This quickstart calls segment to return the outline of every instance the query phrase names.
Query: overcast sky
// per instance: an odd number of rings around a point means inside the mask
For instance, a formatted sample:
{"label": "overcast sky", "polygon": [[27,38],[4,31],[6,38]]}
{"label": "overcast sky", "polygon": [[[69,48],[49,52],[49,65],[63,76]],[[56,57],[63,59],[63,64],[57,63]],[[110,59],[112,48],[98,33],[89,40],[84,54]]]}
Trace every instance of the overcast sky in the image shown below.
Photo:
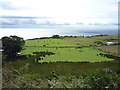
{"label": "overcast sky", "polygon": [[111,25],[111,29],[116,28],[118,21],[118,1],[120,0],[0,0],[0,26],[1,24],[3,28],[11,28],[9,27],[16,28],[26,28],[28,27],[33,28],[38,27],[36,28],[43,27],[82,27],[83,25],[87,25],[106,26]]}

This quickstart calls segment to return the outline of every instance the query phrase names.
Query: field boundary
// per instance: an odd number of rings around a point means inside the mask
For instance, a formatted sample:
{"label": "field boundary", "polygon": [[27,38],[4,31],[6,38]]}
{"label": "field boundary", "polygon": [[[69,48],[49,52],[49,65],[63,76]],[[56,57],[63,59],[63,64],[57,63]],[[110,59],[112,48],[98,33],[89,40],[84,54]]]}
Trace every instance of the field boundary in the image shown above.
{"label": "field boundary", "polygon": [[120,55],[118,54],[112,53],[98,48],[92,48],[100,51],[101,51],[105,53],[108,53],[115,56],[120,57]]}
{"label": "field boundary", "polygon": [[23,46],[26,47],[36,47],[49,48],[82,48],[84,46]]}
{"label": "field boundary", "polygon": [[99,47],[97,46],[23,46],[26,47],[37,47],[50,48],[79,48],[88,47],[86,48],[91,47]]}

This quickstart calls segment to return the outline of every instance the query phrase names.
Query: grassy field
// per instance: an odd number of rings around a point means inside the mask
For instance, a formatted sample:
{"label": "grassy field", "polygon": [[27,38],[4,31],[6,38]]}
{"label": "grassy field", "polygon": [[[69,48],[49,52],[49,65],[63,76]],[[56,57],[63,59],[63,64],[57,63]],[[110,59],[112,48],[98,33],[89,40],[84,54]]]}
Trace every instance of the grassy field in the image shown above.
{"label": "grassy field", "polygon": [[25,46],[45,46],[43,45],[48,46],[78,46],[73,44],[72,44],[59,39],[39,39],[35,40],[26,40]]}
{"label": "grassy field", "polygon": [[42,57],[43,59],[44,60],[39,60],[39,62],[56,62],[60,61],[65,62],[63,61],[67,62],[65,61],[72,62],[95,62],[110,61],[114,59],[105,58],[107,57],[101,57],[100,55],[96,55],[103,52],[89,48],[81,48],[83,49],[79,48],[81,49],[77,48],[56,48],[58,49],[54,48],[47,48],[31,47],[27,47],[25,51],[24,49],[21,53],[22,55],[31,54],[34,52],[46,51],[53,52],[56,54],[54,55],[47,55],[46,57]]}
{"label": "grassy field", "polygon": [[[117,65],[117,60],[116,62],[113,58],[109,58],[98,55],[101,53],[106,54],[106,53],[94,49],[89,47],[87,48],[64,48],[65,45],[66,46],[77,46],[76,43],[82,43],[82,45],[87,46],[94,44],[95,40],[96,41],[108,42],[105,40],[111,39],[113,40],[117,38],[117,36],[112,35],[114,36],[112,36],[97,36],[89,38],[85,37],[65,37],[61,39],[43,39],[31,40],[27,40],[25,45],[28,46],[41,46],[45,45],[50,46],[62,46],[63,48],[56,48],[38,47],[25,47],[25,51],[24,49],[21,53],[22,55],[26,55],[30,54],[33,55],[33,52],[40,52],[47,51],[55,53],[55,55],[45,55],[47,56],[43,57],[42,56],[43,60],[39,60],[39,63],[47,62],[50,64],[37,64],[43,71],[45,67],[47,67],[48,66],[50,70],[48,71],[54,71],[54,70],[60,73],[61,73],[61,70],[65,70],[63,74],[68,73],[67,71],[72,72],[76,75],[81,72],[87,72],[91,67],[91,70],[89,71],[97,69],[98,67],[101,68],[110,68],[115,69],[112,64],[116,64]],[[108,47],[113,47],[114,51],[119,51],[116,49],[118,48],[114,49],[115,46],[105,46]],[[48,62],[65,62],[63,63],[50,63]],[[76,72],[71,71],[74,67],[75,71]],[[33,57],[32,62],[34,62],[34,58]],[[86,62],[93,62],[91,63],[84,63]],[[81,62],[82,63],[77,63],[77,62]],[[92,66],[87,67],[89,65],[90,65]],[[94,66],[96,67],[92,67],[93,64],[93,66],[96,65]],[[112,52],[113,50],[109,51]],[[79,69],[78,70],[78,71],[75,70]],[[101,47],[103,46],[98,46]],[[97,63],[92,63],[95,62]],[[35,71],[37,68],[36,66],[36,68]],[[69,70],[67,69],[70,68]],[[117,66],[116,67],[117,70]],[[43,68],[41,68],[42,66]],[[107,62],[104,62],[105,61]],[[72,63],[73,62],[75,63]],[[98,63],[99,62],[101,63]],[[53,65],[55,66],[52,66]],[[85,68],[86,67],[86,70]]]}
{"label": "grassy field", "polygon": [[[99,55],[97,55],[101,53],[105,54],[103,52],[90,48],[65,48],[65,46],[77,46],[81,45],[86,46],[92,45],[96,45],[98,44],[93,43],[96,41],[107,42],[108,39],[112,40],[117,39],[117,36],[113,36],[115,35],[111,36],[102,36],[86,37],[65,37],[61,39],[44,39],[28,40],[26,41],[25,46],[34,46],[32,47],[25,47],[25,50],[22,51],[21,54],[24,55],[32,54],[33,56],[33,52],[47,51],[55,53],[55,55],[47,55],[46,57],[42,57],[43,59],[44,60],[39,60],[39,63],[46,62],[57,62],[61,61],[62,62],[66,61],[71,62],[96,62],[109,61],[114,60],[106,57],[102,57]],[[101,48],[105,50],[108,50],[110,52],[116,52],[116,53],[118,52],[117,47],[118,46],[102,46],[98,45],[100,47],[96,47],[98,48]],[[44,46],[53,46],[54,48],[48,48]],[[35,46],[42,46],[44,47],[33,47]],[[56,47],[64,47],[62,48],[55,48]],[[112,48],[109,48],[110,47]]]}
{"label": "grassy field", "polygon": [[119,49],[120,47],[120,45],[114,45],[110,46],[105,46],[95,47],[98,49],[109,52],[111,53],[120,55]]}
{"label": "grassy field", "polygon": [[93,38],[98,39],[103,39],[101,40],[110,39],[119,39],[120,37],[120,35],[108,35],[104,36],[93,36]]}
{"label": "grassy field", "polygon": [[83,37],[67,37],[63,38],[63,40],[68,42],[71,43],[75,44],[78,45],[76,44],[81,45],[87,46],[92,45],[96,45],[93,43],[97,40],[96,39]]}
{"label": "grassy field", "polygon": [[[18,87],[16,86],[22,87],[29,86],[34,87],[31,85],[27,85],[32,82],[36,89],[37,86],[42,87],[49,87],[54,86],[53,83],[59,87],[57,88],[60,88],[58,84],[60,82],[65,84],[65,85],[61,87],[73,87],[71,88],[77,87],[77,85],[76,80],[80,80],[82,79],[77,79],[81,77],[80,75],[87,76],[87,78],[86,79],[82,78],[83,82],[82,81],[77,81],[80,87],[84,81],[84,83],[86,83],[85,81],[88,81],[89,75],[91,72],[95,72],[98,70],[105,69],[109,69],[114,71],[115,72],[120,73],[120,71],[118,67],[120,63],[118,59],[118,57],[114,57],[114,56],[107,58],[109,57],[99,55],[100,53],[109,55],[110,54],[94,49],[95,48],[94,47],[89,47],[77,48],[76,46],[84,45],[82,46],[96,45],[94,42],[97,41],[105,42],[109,41],[113,40],[111,41],[117,42],[117,36],[96,36],[94,37],[89,37],[91,38],[85,37],[65,37],[61,39],[44,39],[30,40],[26,40],[25,46],[32,46],[30,47],[25,47],[23,48],[25,49],[20,52],[21,54],[16,58],[10,59],[9,58],[7,63],[7,58],[5,63],[3,60],[3,65],[4,83],[3,87]],[[111,53],[116,53],[118,52],[117,45],[111,46],[105,46],[97,45],[99,47],[95,47],[107,51]],[[34,52],[52,52],[56,54],[52,55],[47,55],[44,57],[39,57],[43,59],[37,61],[39,62],[35,62],[36,56],[38,56],[32,53]],[[53,81],[52,82],[49,78],[52,72],[55,72],[56,75],[61,78],[57,79],[53,79]],[[70,78],[75,76],[75,80],[69,81],[71,80]],[[75,46],[73,47],[66,47],[64,46]],[[103,83],[101,80],[100,87]],[[104,73],[102,77],[103,79]],[[60,79],[62,78],[66,78],[64,79]],[[117,80],[119,79],[115,79],[115,81]],[[86,87],[85,84],[83,86]],[[96,75],[100,76],[99,74]],[[37,47],[34,46],[39,46]],[[28,57],[25,56],[27,55]],[[113,79],[114,75],[112,78]],[[106,76],[105,79],[106,81]],[[112,81],[110,78],[109,79]]]}
{"label": "grassy field", "polygon": [[[118,36],[116,35],[110,35],[108,36],[101,36],[87,37],[64,37],[62,40],[66,41],[70,43],[82,45],[84,46],[95,45],[100,46],[94,43],[96,41],[100,41],[104,43],[107,42],[108,39],[110,41],[117,42],[119,41],[115,39],[118,39]],[[111,39],[112,39],[113,40],[111,40]]]}

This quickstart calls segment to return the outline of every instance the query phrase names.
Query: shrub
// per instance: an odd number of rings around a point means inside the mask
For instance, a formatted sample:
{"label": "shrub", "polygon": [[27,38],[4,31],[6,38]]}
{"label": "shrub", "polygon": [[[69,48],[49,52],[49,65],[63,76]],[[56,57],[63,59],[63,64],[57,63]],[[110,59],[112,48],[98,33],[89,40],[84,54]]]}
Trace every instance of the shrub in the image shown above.
{"label": "shrub", "polygon": [[118,74],[109,69],[105,69],[103,70],[99,70],[95,72],[90,74],[87,78],[87,80],[86,78],[87,82],[91,88],[118,88],[118,84],[120,83],[120,77],[117,75]]}
{"label": "shrub", "polygon": [[57,39],[61,37],[58,35],[53,35],[52,38],[56,38]]}

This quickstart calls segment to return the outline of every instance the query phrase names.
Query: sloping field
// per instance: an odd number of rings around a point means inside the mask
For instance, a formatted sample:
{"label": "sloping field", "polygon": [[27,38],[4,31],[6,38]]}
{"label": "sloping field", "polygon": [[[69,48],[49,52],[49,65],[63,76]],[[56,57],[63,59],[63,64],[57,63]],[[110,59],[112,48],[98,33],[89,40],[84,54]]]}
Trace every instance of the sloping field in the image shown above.
{"label": "sloping field", "polygon": [[108,52],[115,54],[119,54],[120,56],[120,50],[119,52],[120,45],[113,45],[111,46],[105,46],[95,47],[98,49]]}
{"label": "sloping field", "polygon": [[[47,85],[47,87],[50,85],[52,85],[51,82],[52,81],[54,82],[53,85],[58,84],[59,85],[56,81],[63,80],[58,77],[58,76],[62,76],[67,75],[67,76],[71,75],[75,75],[75,78],[78,78],[73,80],[68,78],[65,78],[64,82],[67,86],[66,80],[68,83],[69,81],[72,82],[73,86],[74,89],[76,84],[78,89],[78,84],[81,86],[83,83],[84,85],[83,81],[85,81],[85,84],[89,79],[89,78],[88,78],[84,80],[77,79],[79,78],[79,74],[85,76],[81,78],[85,78],[86,75],[88,75],[94,71],[96,71],[102,69],[106,69],[107,72],[109,68],[110,69],[119,73],[120,71],[118,67],[118,66],[120,62],[117,57],[110,57],[108,58],[102,54],[110,55],[95,49],[92,49],[96,47],[82,47],[84,48],[78,47],[65,47],[68,46],[80,46],[76,43],[79,43],[87,46],[93,44],[93,42],[97,40],[101,40],[103,41],[105,39],[95,39],[95,37],[90,38],[78,37],[73,39],[73,37],[71,38],[69,40],[69,38],[64,41],[64,39],[47,39],[27,40],[26,43],[26,47],[24,47],[24,50],[20,51],[21,55],[14,59],[12,57],[12,60],[6,64],[5,63],[3,69],[4,73],[3,76],[4,74],[3,86],[11,87],[13,83],[13,87],[18,85],[18,86],[26,88],[31,86],[32,88],[34,83],[37,87],[39,84],[39,86],[43,85],[43,86]],[[94,79],[95,81],[99,82],[103,81],[103,83],[107,81],[109,82],[109,81],[103,73],[101,79],[100,78]],[[41,55],[41,52],[51,52],[56,54],[48,54],[43,57],[43,56],[39,56],[40,53]],[[112,80],[110,76],[109,78],[114,85],[114,81],[112,81],[113,79],[116,80],[118,79],[113,74]],[[91,80],[95,77],[98,76],[100,75],[98,74],[89,80]],[[111,51],[115,50],[114,47],[110,46],[112,47]],[[43,80],[45,80],[50,83],[48,83],[44,82]],[[110,70],[109,74],[113,73]],[[107,46],[103,49],[105,49],[109,46]],[[36,59],[38,59],[39,59],[37,63]],[[30,83],[30,79],[31,81],[33,84]],[[33,55],[33,52],[37,52],[35,53]],[[39,57],[37,58],[37,53],[38,55]],[[26,55],[29,57],[23,56]],[[57,78],[54,77],[57,75]],[[78,83],[76,83],[76,79],[77,81]],[[75,84],[73,83],[74,81],[75,83]],[[39,47],[34,47],[37,46]],[[30,55],[27,54],[32,54]]]}
{"label": "sloping field", "polygon": [[105,40],[106,39],[119,39],[120,35],[109,35],[105,36],[95,36],[91,38],[101,39]]}
{"label": "sloping field", "polygon": [[38,39],[34,40],[26,40],[25,46],[78,46],[67,42],[60,39]]}
{"label": "sloping field", "polygon": [[104,42],[104,41],[100,39],[96,39],[91,37],[92,38],[82,37],[67,37],[63,38],[64,41],[78,45],[88,46],[91,45],[98,45],[93,42],[100,40],[98,41]]}
{"label": "sloping field", "polygon": [[[96,62],[109,61],[114,60],[100,55],[98,54],[102,53],[103,53],[103,52],[90,48],[68,48],[64,46],[79,46],[74,44],[76,43],[80,43],[79,42],[83,44],[84,45],[89,45],[94,43],[94,41],[98,40],[96,39],[95,38],[95,37],[88,38],[82,37],[66,37],[61,40],[62,39],[41,39],[31,40],[27,40],[25,46],[33,46],[31,47],[25,47],[25,49],[21,51],[22,56],[23,55],[27,55],[29,54],[33,55],[33,52],[52,52],[56,54],[52,55],[46,55],[45,57],[41,57],[39,58],[43,58],[37,62],[43,63],[41,62]],[[53,48],[49,48],[44,46],[56,46]],[[34,47],[36,46],[43,46],[41,47]],[[62,48],[57,48],[57,47],[61,47]],[[102,39],[97,39],[100,40]],[[101,35],[100,37],[102,37]]]}
{"label": "sloping field", "polygon": [[104,43],[109,41],[112,42],[118,42],[118,38],[119,40],[118,35],[109,35],[107,36],[100,36],[86,37],[64,37],[63,40],[70,43],[84,45],[84,46],[95,45],[99,46],[99,45],[94,43],[95,41],[99,41]]}
{"label": "sloping field", "polygon": [[99,55],[96,54],[103,53],[97,50],[95,50],[91,48],[47,48],[31,47],[26,47],[26,50],[24,50],[20,53],[23,55],[32,54],[34,52],[48,51],[51,52],[55,53],[55,55],[48,55],[44,57],[43,58],[42,56],[43,60],[39,60],[40,63],[45,62],[95,62],[110,61],[114,59],[105,58],[107,57],[102,57]]}

